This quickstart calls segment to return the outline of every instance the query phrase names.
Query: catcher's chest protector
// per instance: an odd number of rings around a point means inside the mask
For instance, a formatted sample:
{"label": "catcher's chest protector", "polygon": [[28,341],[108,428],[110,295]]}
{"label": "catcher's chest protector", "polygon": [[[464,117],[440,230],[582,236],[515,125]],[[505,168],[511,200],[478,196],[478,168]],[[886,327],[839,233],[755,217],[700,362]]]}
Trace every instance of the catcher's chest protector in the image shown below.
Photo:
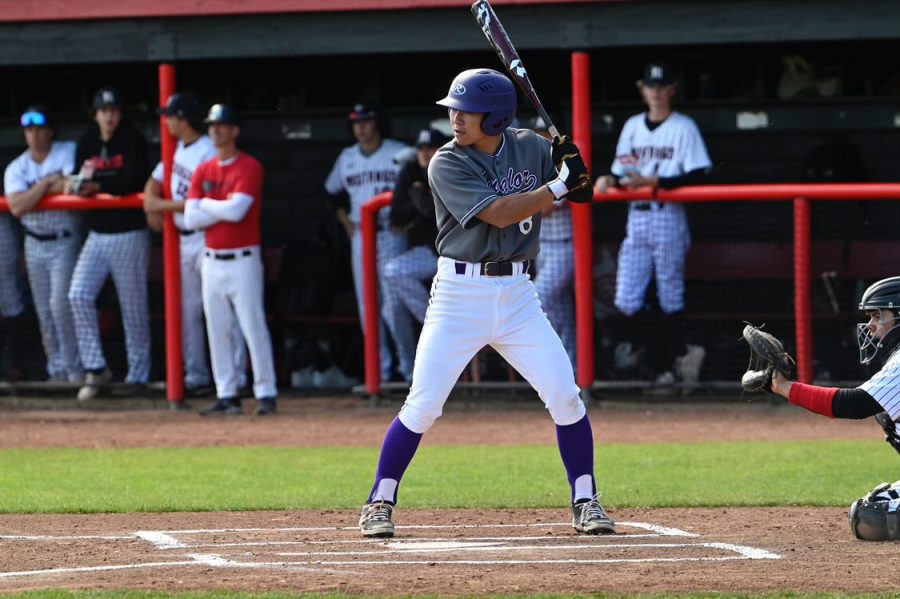
{"label": "catcher's chest protector", "polygon": [[900,507],[900,480],[891,485],[884,482],[864,497],[854,501],[850,508],[849,515],[849,521],[851,529],[857,539],[871,541],[887,541],[900,540],[900,515],[898,511]]}

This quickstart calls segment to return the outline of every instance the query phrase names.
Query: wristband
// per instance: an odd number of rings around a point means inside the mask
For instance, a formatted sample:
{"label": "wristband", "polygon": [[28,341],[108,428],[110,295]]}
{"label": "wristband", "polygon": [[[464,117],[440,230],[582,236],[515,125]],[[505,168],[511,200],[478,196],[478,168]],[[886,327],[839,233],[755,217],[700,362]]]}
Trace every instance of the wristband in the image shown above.
{"label": "wristband", "polygon": [[560,200],[564,198],[569,192],[569,190],[564,182],[559,178],[557,178],[549,182],[547,185],[549,189],[554,196],[556,200]]}

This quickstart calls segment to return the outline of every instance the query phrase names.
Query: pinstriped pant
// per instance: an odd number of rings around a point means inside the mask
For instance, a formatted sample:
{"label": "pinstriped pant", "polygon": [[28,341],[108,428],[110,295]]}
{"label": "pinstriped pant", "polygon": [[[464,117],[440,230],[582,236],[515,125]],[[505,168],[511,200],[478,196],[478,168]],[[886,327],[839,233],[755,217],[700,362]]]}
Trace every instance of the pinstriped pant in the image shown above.
{"label": "pinstriped pant", "polygon": [[643,211],[629,209],[626,237],[621,246],[618,262],[615,303],[616,307],[627,316],[633,315],[643,307],[647,288],[655,273],[659,303],[662,310],[668,314],[684,309],[684,268],[686,255],[690,244],[690,235],[683,205],[667,203],[662,208]]}
{"label": "pinstriped pant", "polygon": [[80,382],[84,375],[76,337],[72,311],[68,297],[70,286],[82,239],[79,235],[61,239],[41,241],[28,236],[25,241],[25,255],[28,277],[36,312],[39,319],[43,345],[47,360],[47,371],[50,379],[73,382]]}
{"label": "pinstriped pant", "polygon": [[571,240],[541,240],[541,250],[537,258],[537,274],[535,285],[543,309],[560,338],[571,362],[575,365],[576,335],[574,304],[574,262],[573,245]]}
{"label": "pinstriped pant", "polygon": [[432,280],[437,271],[437,256],[430,247],[419,245],[387,261],[383,270],[385,295],[391,295],[385,304],[392,309],[387,321],[397,346],[400,372],[407,380],[411,380],[415,357],[417,341],[411,319],[424,323],[429,297],[429,293],[423,282]]}
{"label": "pinstriped pant", "polygon": [[[202,292],[217,398],[236,397],[240,383],[234,362],[235,344],[243,341],[239,338],[235,339],[236,322],[248,345],[254,378],[254,396],[258,399],[276,397],[277,393],[272,346],[265,314],[263,269],[259,245],[231,250],[208,250],[217,253],[235,253],[237,257],[230,260],[221,260],[205,255],[202,264]],[[245,249],[251,253],[247,256],[239,255]]]}
{"label": "pinstriped pant", "polygon": [[108,365],[102,347],[96,305],[96,299],[108,276],[112,276],[123,321],[128,364],[127,383],[145,384],[149,380],[151,354],[147,283],[150,243],[150,234],[146,228],[122,233],[106,233],[90,232],[80,253],[69,292],[69,299],[73,313],[77,340],[83,366],[88,370],[103,369]]}
{"label": "pinstriped pant", "polygon": [[[379,282],[379,291],[381,299],[381,327],[379,337],[380,342],[381,374],[382,380],[389,380],[393,362],[385,326],[386,322],[394,312],[394,307],[391,303],[392,297],[385,292],[385,282],[383,274],[384,266],[389,259],[400,254],[406,250],[407,242],[405,235],[398,234],[390,230],[379,230],[377,234],[377,258],[376,265]],[[363,285],[362,234],[358,225],[351,240],[351,263],[354,286],[361,326],[365,334],[365,318]],[[405,322],[398,321],[389,325],[396,329],[399,324],[398,334],[405,334],[412,335],[412,322],[408,322],[408,332],[403,330]]]}
{"label": "pinstriped pant", "polygon": [[0,316],[7,317],[17,316],[25,310],[25,304],[22,289],[18,276],[18,263],[21,253],[18,233],[12,216],[5,213],[0,213]]}

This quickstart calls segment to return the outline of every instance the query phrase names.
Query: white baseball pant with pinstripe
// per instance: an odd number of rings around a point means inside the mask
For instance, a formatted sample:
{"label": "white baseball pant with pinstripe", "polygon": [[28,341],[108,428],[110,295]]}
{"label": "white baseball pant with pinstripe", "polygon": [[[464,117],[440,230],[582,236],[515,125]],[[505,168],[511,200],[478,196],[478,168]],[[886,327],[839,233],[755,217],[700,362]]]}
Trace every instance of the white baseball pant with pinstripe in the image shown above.
{"label": "white baseball pant with pinstripe", "polygon": [[43,345],[47,360],[47,375],[53,380],[73,382],[82,382],[84,374],[75,331],[73,315],[68,296],[72,278],[83,238],[78,233],[71,236],[54,240],[40,240],[26,236],[25,245],[26,266],[36,312],[39,318]]}
{"label": "white baseball pant with pinstripe", "polygon": [[417,344],[414,328],[410,325],[413,319],[419,323],[424,323],[429,299],[428,290],[423,283],[432,279],[437,271],[437,256],[431,248],[423,245],[418,245],[388,260],[383,268],[384,288],[385,294],[391,296],[387,302],[393,312],[387,318],[390,327],[393,323],[392,333],[397,347],[400,371],[407,381],[411,380]]}
{"label": "white baseball pant with pinstripe", "polygon": [[0,316],[7,317],[19,316],[25,309],[23,290],[18,277],[18,264],[21,253],[19,238],[13,218],[9,213],[0,213]]}
{"label": "white baseball pant with pinstripe", "polygon": [[[392,332],[402,336],[412,336],[413,332],[411,318],[407,327],[404,321],[389,322],[396,308],[392,302],[393,296],[385,292],[384,267],[388,260],[404,252],[407,246],[407,241],[405,236],[383,228],[377,232],[377,256],[376,267],[378,274],[381,309],[381,327],[379,337],[380,342],[381,378],[386,381],[390,379],[393,361],[387,336],[385,323],[392,327]],[[351,266],[359,316],[362,329],[365,334],[365,318],[362,246],[362,231],[358,225],[351,240]],[[408,375],[412,374],[412,364],[408,364]],[[379,221],[383,220],[385,216],[379,215]],[[403,376],[407,374],[398,366]]]}
{"label": "white baseball pant with pinstripe", "polygon": [[123,321],[128,367],[125,383],[146,384],[149,380],[151,357],[147,283],[150,247],[150,234],[147,228],[119,233],[106,234],[90,231],[81,251],[72,278],[69,296],[82,363],[86,371],[107,368],[100,335],[96,300],[108,276],[112,276]]}
{"label": "white baseball pant with pinstripe", "polygon": [[655,275],[659,302],[661,308],[667,315],[684,309],[684,274],[685,260],[690,244],[690,235],[684,206],[678,204],[653,202],[650,210],[638,210],[633,202],[629,208],[626,236],[619,252],[615,302],[616,307],[627,316],[633,315],[643,307],[646,293],[651,277]]}

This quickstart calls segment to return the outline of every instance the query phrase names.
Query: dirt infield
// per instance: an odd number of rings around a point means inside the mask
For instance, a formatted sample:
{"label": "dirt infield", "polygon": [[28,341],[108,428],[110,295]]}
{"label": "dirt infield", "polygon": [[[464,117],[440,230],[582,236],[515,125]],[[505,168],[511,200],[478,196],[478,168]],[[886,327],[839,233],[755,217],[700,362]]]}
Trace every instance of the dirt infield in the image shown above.
{"label": "dirt infield", "polygon": [[[357,512],[345,511],[0,516],[0,592],[41,588],[271,591],[330,592],[376,595],[429,594],[644,592],[891,591],[900,587],[900,574],[884,565],[896,561],[896,543],[862,543],[851,538],[844,508],[720,508],[716,509],[620,509],[611,514],[619,523],[617,536],[590,537],[573,534],[566,510],[398,510],[398,537],[387,542],[361,539],[355,527]],[[282,402],[282,413],[274,418],[245,417],[204,419],[194,413],[157,410],[4,410],[0,416],[0,447],[116,447],[254,445],[310,446],[347,445],[376,447],[400,404],[394,401],[374,408],[357,399],[301,399]],[[783,404],[733,402],[678,405],[604,401],[590,410],[597,443],[720,440],[834,439],[879,439],[875,423],[829,420]],[[430,444],[515,443],[555,444],[555,430],[547,414],[537,403],[468,401],[449,403],[446,413],[425,439]]]}

